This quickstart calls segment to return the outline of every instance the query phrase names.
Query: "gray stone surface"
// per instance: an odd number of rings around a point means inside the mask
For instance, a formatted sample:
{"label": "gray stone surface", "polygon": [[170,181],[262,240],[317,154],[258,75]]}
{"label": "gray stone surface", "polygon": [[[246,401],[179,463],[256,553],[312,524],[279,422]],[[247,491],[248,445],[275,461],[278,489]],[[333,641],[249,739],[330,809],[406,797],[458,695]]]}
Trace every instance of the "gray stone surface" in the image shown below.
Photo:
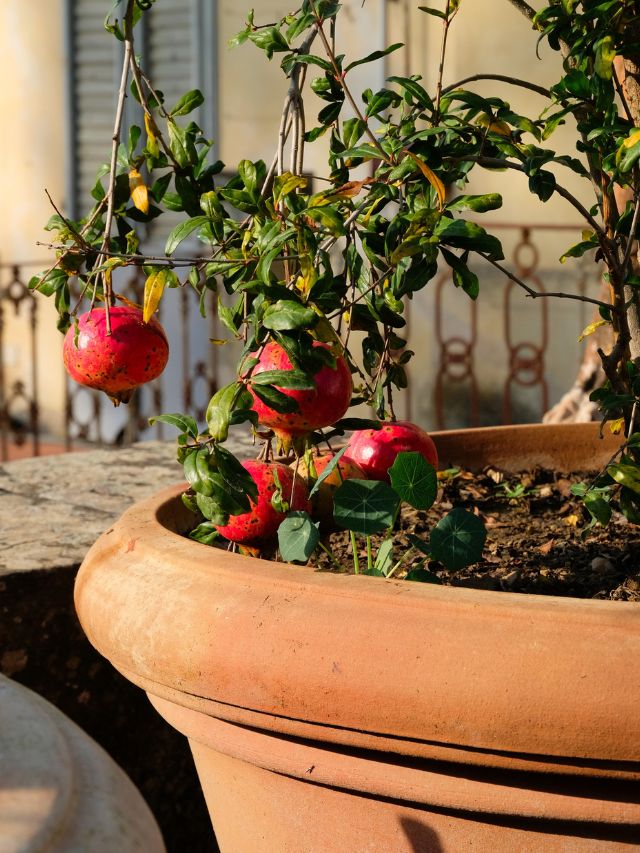
{"label": "gray stone surface", "polygon": [[[181,481],[182,471],[176,460],[174,442],[143,442],[126,449],[105,449],[20,460],[0,465],[0,576],[18,572],[42,569],[57,569],[78,565],[93,542],[131,504],[165,487]],[[242,457],[255,454],[250,438],[244,433],[228,441],[228,448]]]}

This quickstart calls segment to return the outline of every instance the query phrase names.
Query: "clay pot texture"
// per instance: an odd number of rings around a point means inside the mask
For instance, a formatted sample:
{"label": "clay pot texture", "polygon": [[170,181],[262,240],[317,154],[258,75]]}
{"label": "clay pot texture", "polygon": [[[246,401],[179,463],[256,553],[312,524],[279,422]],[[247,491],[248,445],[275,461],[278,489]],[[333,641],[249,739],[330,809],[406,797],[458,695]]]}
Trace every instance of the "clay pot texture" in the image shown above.
{"label": "clay pot texture", "polygon": [[[179,537],[191,522],[176,487],[134,507],[90,549],[77,580],[76,605],[89,639],[124,675],[147,691],[158,712],[189,738],[221,850],[226,853],[341,853],[433,851],[623,851],[640,838],[640,608],[637,604],[481,591],[328,573],[229,554]],[[434,435],[441,463],[492,464],[514,470],[544,463],[563,470],[597,467],[611,458],[612,440],[600,442],[592,425],[497,428]]]}

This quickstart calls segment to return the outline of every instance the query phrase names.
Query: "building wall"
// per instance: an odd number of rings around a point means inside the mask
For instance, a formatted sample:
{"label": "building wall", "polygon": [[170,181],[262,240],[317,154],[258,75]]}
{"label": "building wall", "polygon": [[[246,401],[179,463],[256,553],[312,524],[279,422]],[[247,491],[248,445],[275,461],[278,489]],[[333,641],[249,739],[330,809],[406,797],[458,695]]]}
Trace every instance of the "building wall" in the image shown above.
{"label": "building wall", "polygon": [[[41,227],[52,211],[44,192],[46,186],[57,204],[64,205],[65,175],[65,73],[63,0],[39,3],[36,15],[31,3],[0,3],[0,47],[8,74],[4,87],[5,129],[0,139],[0,191],[5,202],[0,213],[0,261],[46,261],[47,251],[35,243],[48,237]],[[217,94],[219,106],[216,154],[231,166],[244,157],[272,161],[283,100],[287,86],[276,55],[269,64],[251,43],[229,50],[227,41],[244,26],[246,5],[235,0],[218,0],[219,30],[214,48],[218,55]],[[358,57],[394,41],[404,41],[408,47],[383,61],[356,69],[349,77],[354,91],[382,86],[387,74],[421,73],[429,90],[435,87],[440,45],[440,21],[419,11],[414,0],[345,0],[345,16],[338,34],[340,50]],[[465,0],[451,30],[444,85],[480,71],[528,77],[548,86],[558,78],[560,57],[543,46],[541,60],[535,59],[535,36],[526,20],[505,0]],[[500,174],[478,171],[470,186],[470,192],[502,191],[506,206],[488,216],[486,222],[579,223],[579,218],[561,199],[542,204],[530,196],[525,179],[510,172]],[[59,354],[60,336],[55,330],[51,301],[40,299],[39,308],[42,320],[39,342],[42,358],[39,378],[43,419],[54,432],[62,419],[63,375]],[[432,333],[432,302],[430,296],[412,307],[413,340],[420,365],[435,365],[438,354]],[[5,355],[11,380],[14,366],[26,357],[24,324],[8,317]],[[567,357],[563,339],[552,340],[550,358],[563,366],[553,372],[554,398],[571,379],[577,351]],[[543,269],[557,267],[556,259],[573,240],[564,233],[545,232],[540,262]],[[523,90],[489,84],[525,114],[536,115],[541,107],[539,97]],[[490,282],[483,297],[493,313],[486,321],[490,335],[495,337],[502,305],[495,278],[486,270],[480,280]],[[446,316],[454,329],[467,325],[467,296],[456,291]],[[288,11],[288,0],[261,0],[256,12],[259,20],[275,19]],[[320,173],[324,167],[321,145],[306,161],[306,170]],[[568,128],[556,141],[566,153],[573,153],[573,132]],[[575,307],[554,303],[554,316],[575,320]],[[525,329],[531,324],[529,304],[521,300],[520,324]],[[582,188],[562,169],[565,184],[583,198]],[[309,104],[306,125],[312,128],[320,102]],[[433,383],[419,387],[419,397],[430,397]],[[469,84],[482,92],[485,84]]]}
{"label": "building wall", "polygon": [[[64,53],[62,0],[48,0],[41,3],[5,3],[0,4],[0,49],[3,71],[3,129],[0,137],[0,262],[35,262],[40,265],[27,269],[30,275],[45,267],[51,254],[36,242],[49,239],[43,226],[53,212],[45,193],[45,187],[58,205],[64,206],[65,173],[64,80],[65,58]],[[41,299],[38,345],[41,355],[37,380],[42,391],[42,417],[54,431],[61,427],[64,375],[60,355],[61,337],[55,328],[55,312],[49,300]],[[5,317],[7,377],[10,383],[19,375],[18,370],[29,357],[28,315],[24,309],[17,318],[11,310]]]}

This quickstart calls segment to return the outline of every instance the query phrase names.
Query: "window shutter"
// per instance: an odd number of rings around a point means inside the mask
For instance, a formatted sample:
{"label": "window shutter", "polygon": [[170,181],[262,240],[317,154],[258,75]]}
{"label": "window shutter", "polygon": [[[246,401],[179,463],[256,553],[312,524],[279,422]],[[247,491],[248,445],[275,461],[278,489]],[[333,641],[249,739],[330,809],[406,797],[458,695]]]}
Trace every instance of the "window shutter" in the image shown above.
{"label": "window shutter", "polygon": [[[85,215],[91,204],[90,194],[98,168],[110,159],[110,146],[122,59],[122,44],[104,30],[105,0],[70,0],[69,5],[72,67],[69,117],[70,213],[73,217]],[[144,26],[137,38],[136,51],[142,54],[142,64],[156,87],[164,93],[166,106],[169,110],[183,93],[195,87],[205,92],[206,104],[188,117],[198,122],[208,136],[215,126],[215,62],[210,59],[215,53],[215,0],[159,0],[142,19]],[[142,125],[142,116],[133,99],[129,96],[124,120]],[[173,215],[164,216],[163,231],[171,227]],[[150,236],[158,236],[152,224]],[[126,141],[126,126],[121,137]]]}

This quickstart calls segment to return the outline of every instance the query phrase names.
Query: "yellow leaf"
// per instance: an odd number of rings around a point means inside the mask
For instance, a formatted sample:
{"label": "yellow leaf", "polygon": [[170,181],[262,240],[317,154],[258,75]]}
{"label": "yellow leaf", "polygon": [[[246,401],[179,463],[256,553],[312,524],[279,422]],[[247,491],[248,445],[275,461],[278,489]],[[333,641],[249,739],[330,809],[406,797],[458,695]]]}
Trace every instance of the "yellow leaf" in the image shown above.
{"label": "yellow leaf", "polygon": [[224,345],[228,343],[227,339],[224,339],[210,338],[209,341],[211,343],[218,346]]}
{"label": "yellow leaf", "polygon": [[130,299],[119,293],[115,292],[113,295],[117,301],[127,306],[132,308],[141,309],[142,306],[138,303]]}
{"label": "yellow leaf", "polygon": [[578,515],[572,514],[564,518],[563,521],[565,525],[574,527],[577,526],[579,519]]}
{"label": "yellow leaf", "polygon": [[167,280],[166,271],[162,269],[154,269],[146,279],[144,289],[143,316],[143,322],[148,323],[154,313],[157,309],[163,294]]}
{"label": "yellow leaf", "polygon": [[145,112],[144,117],[145,128],[147,133],[147,148],[152,155],[156,157],[159,155],[159,147],[157,139],[157,128],[153,119],[149,113]]}
{"label": "yellow leaf", "polygon": [[578,342],[582,342],[584,339],[592,334],[599,328],[603,326],[608,324],[608,321],[602,319],[593,322],[586,327],[578,338]]}
{"label": "yellow leaf", "polygon": [[616,420],[611,421],[609,425],[610,431],[613,435],[617,435],[621,433],[623,429],[624,425],[624,418],[620,418]]}
{"label": "yellow leaf", "polygon": [[481,114],[476,120],[476,124],[480,126],[485,127],[490,131],[504,137],[511,137],[511,128],[507,123],[501,120],[492,120],[485,114]]}
{"label": "yellow leaf", "polygon": [[421,172],[433,187],[437,194],[439,202],[439,209],[442,210],[445,202],[445,188],[442,182],[426,163],[425,163],[408,149],[403,149],[403,151],[411,157],[418,166]]}
{"label": "yellow leaf", "polygon": [[131,199],[135,207],[143,213],[148,214],[149,206],[148,190],[140,173],[136,168],[129,171],[129,184]]}
{"label": "yellow leaf", "polygon": [[628,137],[623,141],[622,146],[626,148],[630,148],[634,146],[638,142],[640,141],[640,128],[632,132],[629,137]]}

